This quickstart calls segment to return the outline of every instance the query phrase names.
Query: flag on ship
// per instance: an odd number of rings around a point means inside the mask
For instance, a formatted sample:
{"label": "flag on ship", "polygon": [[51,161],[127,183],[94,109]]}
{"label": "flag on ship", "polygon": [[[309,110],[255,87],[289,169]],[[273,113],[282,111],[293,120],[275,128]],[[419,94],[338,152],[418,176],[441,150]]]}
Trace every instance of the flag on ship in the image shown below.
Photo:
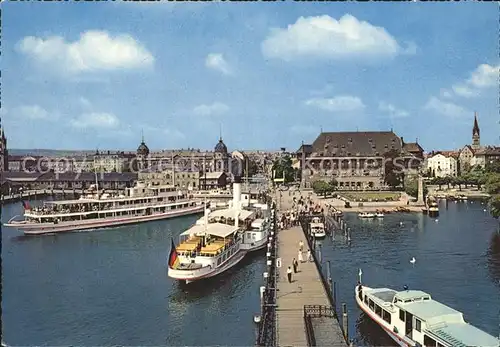
{"label": "flag on ship", "polygon": [[23,200],[22,203],[24,209],[26,210],[30,210],[31,208],[29,202]]}
{"label": "flag on ship", "polygon": [[178,266],[179,262],[179,260],[175,245],[172,237],[171,242],[171,251],[170,251],[168,264],[170,268],[174,269]]}

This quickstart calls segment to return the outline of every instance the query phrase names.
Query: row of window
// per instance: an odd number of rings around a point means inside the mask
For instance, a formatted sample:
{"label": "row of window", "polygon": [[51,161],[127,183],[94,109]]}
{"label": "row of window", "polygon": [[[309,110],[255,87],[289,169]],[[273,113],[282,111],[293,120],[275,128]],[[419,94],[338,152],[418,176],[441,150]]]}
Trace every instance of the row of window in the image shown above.
{"label": "row of window", "polygon": [[374,303],[374,301],[365,296],[364,299],[365,304],[367,304],[371,310],[389,324],[391,324],[391,314],[385,310],[383,309],[378,305]]}

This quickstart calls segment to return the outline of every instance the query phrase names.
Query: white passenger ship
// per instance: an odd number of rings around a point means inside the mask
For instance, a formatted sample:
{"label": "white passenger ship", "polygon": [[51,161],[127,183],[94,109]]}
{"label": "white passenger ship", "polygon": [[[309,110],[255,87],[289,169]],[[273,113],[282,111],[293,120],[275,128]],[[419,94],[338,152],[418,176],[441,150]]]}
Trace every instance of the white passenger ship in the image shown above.
{"label": "white passenger ship", "polygon": [[310,231],[312,236],[317,239],[325,238],[326,237],[326,233],[324,224],[321,220],[320,217],[313,217],[313,218],[310,224]]}
{"label": "white passenger ship", "polygon": [[361,280],[356,287],[355,292],[356,301],[361,310],[382,327],[391,338],[400,346],[464,347],[470,346],[493,347],[500,347],[499,339],[471,325],[465,321],[462,313],[432,299],[429,294],[418,290],[411,290],[397,291],[387,288],[372,288],[361,285]]}
{"label": "white passenger ship", "polygon": [[118,226],[135,223],[164,219],[203,212],[204,203],[188,197],[185,193],[170,186],[164,186],[148,187],[139,182],[135,187],[125,189],[125,195],[113,196],[102,194],[87,195],[75,200],[55,201],[45,201],[42,207],[32,207],[24,202],[24,220],[16,221],[17,215],[3,226],[14,227],[29,235],[93,229]]}
{"label": "white passenger ship", "polygon": [[173,242],[168,262],[168,277],[188,283],[198,280],[218,275],[239,263],[247,253],[265,248],[270,230],[267,205],[263,204],[254,205],[254,210],[241,209],[241,186],[239,182],[233,184],[233,199],[231,208],[212,211],[206,209],[204,217],[197,221],[195,225],[181,234],[178,247]]}

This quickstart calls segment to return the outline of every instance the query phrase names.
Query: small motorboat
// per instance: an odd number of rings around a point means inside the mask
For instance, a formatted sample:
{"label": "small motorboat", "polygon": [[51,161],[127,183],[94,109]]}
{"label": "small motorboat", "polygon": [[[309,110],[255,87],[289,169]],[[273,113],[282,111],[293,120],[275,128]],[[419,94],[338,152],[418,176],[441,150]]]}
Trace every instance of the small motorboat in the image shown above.
{"label": "small motorboat", "polygon": [[376,215],[372,213],[364,212],[360,212],[358,215],[359,218],[374,218]]}

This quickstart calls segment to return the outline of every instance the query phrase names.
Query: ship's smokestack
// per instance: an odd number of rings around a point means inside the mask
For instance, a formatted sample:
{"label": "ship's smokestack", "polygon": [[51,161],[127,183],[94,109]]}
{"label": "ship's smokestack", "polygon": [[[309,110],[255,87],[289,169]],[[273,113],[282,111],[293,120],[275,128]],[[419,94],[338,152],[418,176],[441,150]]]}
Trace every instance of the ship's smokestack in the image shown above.
{"label": "ship's smokestack", "polygon": [[234,176],[233,189],[233,208],[237,210],[241,209],[241,177],[239,176]]}

